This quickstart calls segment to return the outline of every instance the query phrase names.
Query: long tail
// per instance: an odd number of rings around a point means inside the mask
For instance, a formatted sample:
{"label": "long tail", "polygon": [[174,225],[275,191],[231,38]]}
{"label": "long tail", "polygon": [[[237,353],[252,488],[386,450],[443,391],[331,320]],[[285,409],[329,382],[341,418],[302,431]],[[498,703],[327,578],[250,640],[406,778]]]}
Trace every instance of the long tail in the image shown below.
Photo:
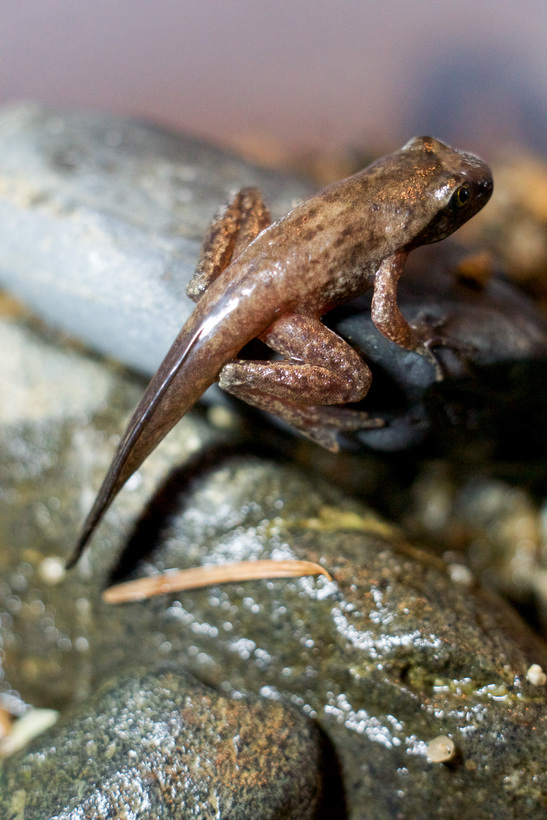
{"label": "long tail", "polygon": [[140,466],[157,445],[217,378],[221,368],[228,359],[237,354],[237,349],[229,350],[218,342],[218,335],[210,332],[208,322],[193,322],[191,318],[181,331],[149,385],[134,413],[121,440],[113,460],[86,521],[74,552],[66,564],[67,568],[74,566],[107,508],[128,479]]}

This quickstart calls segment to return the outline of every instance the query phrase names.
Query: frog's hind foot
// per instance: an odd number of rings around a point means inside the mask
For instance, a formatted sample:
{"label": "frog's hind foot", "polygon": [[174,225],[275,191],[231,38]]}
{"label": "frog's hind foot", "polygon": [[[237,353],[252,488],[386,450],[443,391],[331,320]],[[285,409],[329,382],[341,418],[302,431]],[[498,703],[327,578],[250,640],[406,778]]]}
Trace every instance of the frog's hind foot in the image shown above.
{"label": "frog's hind foot", "polygon": [[239,397],[244,399],[248,403],[280,418],[303,435],[331,452],[338,452],[341,448],[337,437],[341,433],[349,433],[364,429],[372,429],[382,427],[385,423],[383,419],[371,417],[367,412],[350,409],[345,405],[328,406],[322,405],[304,405],[274,396],[256,391],[247,391],[244,396],[238,391]]}
{"label": "frog's hind foot", "polygon": [[297,408],[298,412],[289,423],[304,435],[332,452],[338,452],[340,448],[338,437],[339,433],[349,433],[364,429],[374,429],[384,426],[384,419],[372,417],[367,412],[350,409],[346,406],[302,406]]}

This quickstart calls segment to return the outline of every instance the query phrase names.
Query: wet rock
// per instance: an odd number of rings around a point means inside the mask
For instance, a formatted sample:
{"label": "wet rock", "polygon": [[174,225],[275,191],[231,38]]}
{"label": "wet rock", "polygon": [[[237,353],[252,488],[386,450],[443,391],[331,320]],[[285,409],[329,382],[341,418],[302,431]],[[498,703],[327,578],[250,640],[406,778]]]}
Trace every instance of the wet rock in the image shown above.
{"label": "wet rock", "polygon": [[[536,666],[547,670],[544,648],[499,600],[476,589],[471,575],[408,546],[397,530],[320,479],[262,456],[225,459],[206,469],[200,460],[184,474],[175,469],[228,435],[213,428],[201,412],[189,414],[115,501],[82,561],[68,576],[63,573],[63,558],[71,552],[80,525],[112,455],[122,425],[143,387],[117,368],[109,369],[11,319],[3,326],[0,350],[0,380],[9,387],[10,400],[0,403],[0,537],[1,701],[10,712],[19,713],[26,702],[64,710],[72,699],[82,700],[130,660],[152,670],[165,659],[193,672],[226,694],[243,692],[291,704],[318,722],[332,743],[343,774],[349,818],[437,817],[542,818],[546,776],[542,764],[546,690]],[[335,581],[303,579],[234,584],[112,608],[99,595],[126,545],[124,571],[152,575],[167,568],[259,558],[300,558],[325,563]],[[444,762],[428,757],[431,742],[444,737],[454,744],[455,754]],[[518,326],[516,336],[529,356],[534,335]],[[540,391],[527,385],[530,406],[538,406]],[[131,528],[151,502],[132,539]],[[505,322],[501,350],[508,350]],[[425,373],[417,392],[430,384]]]}
{"label": "wet rock", "polygon": [[107,467],[125,416],[131,411],[144,387],[142,383],[119,370],[85,357],[65,343],[13,317],[0,320],[0,380],[6,390],[0,408],[0,701],[9,701],[9,710],[17,714],[21,711],[20,697],[36,706],[61,707],[73,697],[85,697],[89,690],[90,635],[94,601],[98,594],[94,584],[105,576],[109,561],[113,559],[123,531],[127,533],[168,470],[205,446],[228,437],[226,431],[215,429],[198,413],[188,415],[123,495],[105,524],[92,552],[77,573],[64,574],[64,561],[74,547],[76,535]]}
{"label": "wet rock", "polygon": [[[129,651],[149,654],[161,635],[204,678],[292,702],[315,717],[332,742],[341,761],[350,817],[511,817],[523,811],[529,817],[542,817],[542,795],[547,786],[540,761],[545,714],[546,687],[534,686],[525,678],[532,662],[545,666],[545,649],[499,600],[475,587],[471,574],[462,578],[454,568],[405,544],[399,533],[361,506],[291,468],[247,458],[228,460],[184,486],[179,510],[142,523],[146,544],[158,544],[154,555],[140,561],[137,574],[152,574],[170,567],[269,557],[300,558],[321,562],[334,576],[334,583],[313,579],[237,584],[119,607],[123,634],[146,612],[138,644]],[[428,760],[428,743],[440,736],[449,736],[457,751],[451,768]],[[104,661],[115,663],[120,644],[114,637]],[[130,548],[139,547],[138,532]]]}
{"label": "wet rock", "polygon": [[433,549],[441,546],[445,554],[450,551],[454,562],[466,563],[483,585],[501,592],[525,610],[529,610],[547,635],[547,556],[544,549],[544,528],[545,506],[541,507],[529,491],[488,475],[469,475],[467,471],[460,472],[445,462],[424,463],[408,494],[407,506],[401,517],[407,532]]}
{"label": "wet rock", "polygon": [[6,107],[0,113],[0,281],[48,322],[141,372],[152,375],[194,305],[185,295],[185,287],[193,272],[203,238],[214,213],[234,189],[247,185],[261,186],[274,214],[280,216],[289,210],[294,199],[312,194],[312,188],[295,178],[262,169],[200,141],[155,126],[109,114],[52,110],[26,104]]}
{"label": "wet rock", "polygon": [[5,818],[72,820],[128,816],[136,818],[229,817],[238,820],[293,818],[300,820],[314,817],[319,795],[320,738],[312,722],[291,708],[256,698],[227,696],[197,682],[192,676],[171,668],[131,675],[106,684],[88,703],[66,715],[62,723],[39,738],[24,752],[7,759],[0,775],[0,815]]}
{"label": "wet rock", "polygon": [[[193,443],[215,440],[202,419],[190,414],[167,447],[142,472],[142,486],[122,492],[80,564],[66,578],[55,574],[55,561],[70,550],[84,509],[108,459],[116,415],[126,411],[123,402],[95,414],[98,391],[90,390],[85,447],[77,445],[82,419],[60,410],[58,423],[39,417],[24,424],[5,424],[0,461],[5,467],[0,501],[1,619],[4,645],[2,691],[7,705],[15,695],[36,705],[64,708],[72,698],[83,699],[130,661],[151,670],[166,659],[226,693],[237,692],[291,704],[318,723],[333,747],[342,775],[349,818],[473,816],[479,818],[542,817],[546,775],[542,765],[546,688],[530,681],[529,670],[535,665],[547,670],[544,648],[499,600],[477,590],[471,577],[406,544],[398,530],[330,485],[288,466],[245,455],[213,461],[206,470],[200,458],[184,472],[166,473],[179,462],[175,442],[187,460]],[[231,584],[112,608],[99,597],[125,543],[125,572],[146,576],[170,568],[260,558],[301,558],[325,564],[335,581],[308,578]],[[448,736],[456,750],[453,760],[438,763],[427,756],[430,742]],[[55,350],[55,356],[73,356],[69,380],[78,385],[77,354]],[[119,373],[117,395],[137,389]],[[129,533],[147,498],[151,503],[131,539]],[[40,372],[49,384],[46,354]],[[22,404],[33,405],[30,388]],[[163,481],[156,500],[152,491]]]}

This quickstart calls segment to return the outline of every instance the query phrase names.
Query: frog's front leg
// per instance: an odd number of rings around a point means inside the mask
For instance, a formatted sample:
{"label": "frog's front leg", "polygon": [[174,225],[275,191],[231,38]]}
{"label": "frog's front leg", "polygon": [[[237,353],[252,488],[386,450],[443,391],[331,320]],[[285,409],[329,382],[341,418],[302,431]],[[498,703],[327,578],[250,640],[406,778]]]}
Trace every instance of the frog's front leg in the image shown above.
{"label": "frog's front leg", "polygon": [[397,284],[403,269],[407,256],[405,251],[384,259],[374,278],[374,288],[371,311],[372,320],[380,332],[387,338],[408,350],[415,350],[419,345],[419,340],[417,335],[404,318],[397,305]]}
{"label": "frog's front leg", "polygon": [[431,335],[430,330],[424,328],[419,331],[409,325],[399,310],[397,302],[397,284],[403,269],[408,254],[404,251],[384,259],[375,276],[371,312],[372,319],[375,325],[384,336],[407,350],[414,351],[426,357],[434,365],[438,379],[443,379],[443,373],[439,362],[431,350],[431,346],[437,343],[437,337]]}
{"label": "frog's front leg", "polygon": [[209,286],[262,230],[271,224],[271,217],[259,190],[255,188],[244,188],[232,196],[230,200],[221,207],[213,219],[203,244],[195,272],[186,289],[187,295],[197,303]]}
{"label": "frog's front leg", "polygon": [[334,406],[357,401],[365,397],[370,385],[372,373],[353,348],[314,317],[293,314],[279,319],[260,337],[267,345],[285,357],[282,361],[249,361],[235,360],[226,364],[220,372],[219,385],[228,392],[261,409],[279,416],[308,437],[333,451],[338,450],[337,433],[382,425],[381,420],[371,418],[367,413]]}

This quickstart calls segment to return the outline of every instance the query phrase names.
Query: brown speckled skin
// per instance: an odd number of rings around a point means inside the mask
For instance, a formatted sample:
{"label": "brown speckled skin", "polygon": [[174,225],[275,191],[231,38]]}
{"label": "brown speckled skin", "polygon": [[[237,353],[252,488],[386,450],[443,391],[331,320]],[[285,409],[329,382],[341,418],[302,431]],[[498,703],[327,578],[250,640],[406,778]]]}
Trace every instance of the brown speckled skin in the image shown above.
{"label": "brown speckled skin", "polygon": [[[279,415],[304,434],[331,450],[337,450],[336,432],[379,424],[364,413],[335,406],[362,399],[368,391],[372,374],[352,348],[320,322],[321,315],[373,287],[372,318],[379,330],[388,338],[406,349],[428,354],[424,342],[408,324],[397,307],[396,288],[407,256],[411,248],[445,238],[485,205],[493,189],[491,170],[474,155],[457,151],[430,137],[414,138],[398,152],[381,159],[355,175],[330,186],[304,202],[273,225],[257,189],[241,190],[215,217],[187,293],[198,303],[149,385],[130,422],[85,525],[70,565],[74,564],[111,500],[167,433],[215,380],[226,390],[259,407]],[[283,357],[283,361],[251,362],[236,359],[240,349],[257,336]]]}

